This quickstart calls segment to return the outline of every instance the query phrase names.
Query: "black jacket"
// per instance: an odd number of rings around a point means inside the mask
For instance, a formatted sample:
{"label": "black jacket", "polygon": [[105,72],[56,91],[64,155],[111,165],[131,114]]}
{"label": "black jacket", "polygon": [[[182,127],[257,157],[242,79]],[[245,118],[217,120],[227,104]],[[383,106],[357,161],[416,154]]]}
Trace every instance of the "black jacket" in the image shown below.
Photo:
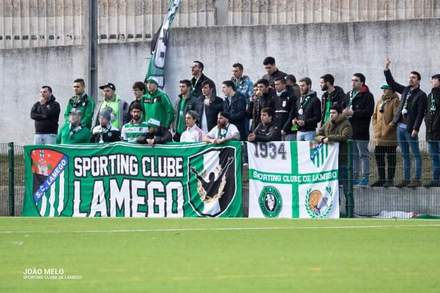
{"label": "black jacket", "polygon": [[429,94],[425,117],[426,133],[426,140],[428,141],[432,140],[433,141],[440,141],[440,87],[432,89],[431,93]]}
{"label": "black jacket", "polygon": [[[282,130],[288,123],[289,114],[292,110],[292,107],[296,107],[296,98],[291,96],[289,92],[286,90],[279,96],[275,94],[273,97],[274,105],[274,122],[278,129]],[[291,133],[290,129],[289,131],[285,133]]]}
{"label": "black jacket", "polygon": [[154,144],[164,144],[172,141],[172,137],[171,133],[167,128],[159,126],[155,134],[147,133],[146,135],[138,137],[137,142],[143,144],[147,144],[146,140],[149,139],[155,139]]}
{"label": "black jacket", "polygon": [[268,107],[274,109],[275,107],[274,101],[270,93],[269,92],[264,94],[260,97],[256,97],[256,100],[250,102],[248,107],[246,111],[247,113],[248,118],[252,119],[251,131],[252,130],[254,130],[260,122],[260,117],[261,109]]}
{"label": "black jacket", "polygon": [[211,81],[213,86],[214,86],[213,91],[213,96],[216,96],[216,90],[215,83],[209,78],[202,73],[201,77],[197,80],[196,80],[194,76],[191,80],[192,89],[191,94],[191,95],[196,98],[202,96],[202,84],[203,82],[208,80]]}
{"label": "black jacket", "polygon": [[351,106],[352,112],[353,110],[353,115],[349,118],[349,122],[351,123],[353,131],[353,136],[351,137],[355,140],[362,140],[369,141],[370,137],[370,131],[369,131],[371,120],[374,110],[374,104],[375,106],[374,98],[369,89],[366,85],[363,85],[359,93],[355,96],[351,102],[350,101],[351,91],[347,93],[347,106]]}
{"label": "black jacket", "polygon": [[419,88],[412,90],[410,86],[404,86],[398,83],[394,80],[390,70],[385,70],[384,72],[387,83],[393,88],[393,90],[401,94],[401,98],[400,103],[399,110],[396,114],[393,120],[393,124],[397,124],[402,121],[402,111],[406,105],[407,113],[406,117],[407,127],[407,131],[411,133],[414,130],[419,131],[422,122],[424,117],[427,105],[427,97],[425,93]]}
{"label": "black jacket", "polygon": [[298,85],[296,84],[292,85],[294,86],[286,86],[286,89],[291,97],[299,98],[298,97],[300,96],[300,90]]}
{"label": "black jacket", "polygon": [[335,86],[335,90],[331,93],[325,92],[322,97],[321,102],[321,113],[322,111],[321,120],[321,126],[323,126],[324,125],[326,121],[324,121],[327,108],[327,102],[330,98],[331,104],[330,102],[330,107],[336,104],[342,108],[340,109],[342,109],[346,108],[347,104],[347,97],[344,91],[341,87],[337,86]]}
{"label": "black jacket", "polygon": [[284,77],[288,75],[287,74],[279,70],[276,70],[273,74],[269,75],[270,74],[266,74],[261,78],[263,79],[265,79],[269,82],[271,87],[273,88],[274,86],[275,79],[280,78],[286,78]]}
{"label": "black jacket", "polygon": [[118,129],[114,127],[110,124],[110,128],[106,128],[101,126],[101,125],[96,126],[92,131],[92,135],[91,142],[94,143],[104,143],[120,141],[120,132]]}
{"label": "black jacket", "polygon": [[274,122],[269,123],[271,124],[265,125],[261,123],[255,128],[254,133],[256,136],[255,142],[263,142],[276,141],[280,141],[281,139],[281,132],[280,130]]}
{"label": "black jacket", "polygon": [[240,93],[236,92],[234,96],[230,98],[229,105],[225,98],[224,105],[224,111],[230,115],[230,123],[234,124],[238,129],[240,133],[240,140],[246,140],[247,136],[245,124],[247,120],[246,117],[246,98]]}
{"label": "black jacket", "polygon": [[58,123],[60,112],[60,107],[59,103],[54,100],[56,100],[54,96],[51,96],[48,100],[48,102],[42,105],[40,102],[35,103],[32,108],[30,113],[31,119],[35,120],[35,134],[58,134]]}
{"label": "black jacket", "polygon": [[298,126],[298,131],[306,132],[307,131],[316,131],[317,125],[321,119],[321,106],[320,101],[317,97],[316,92],[312,91],[307,94],[306,96],[298,98],[296,102],[296,106],[292,108],[287,122],[285,125],[284,130],[287,134],[289,132],[292,126],[292,120],[295,118],[299,120],[302,120],[306,123],[302,126]]}
{"label": "black jacket", "polygon": [[197,125],[202,129],[202,122],[203,110],[206,109],[207,129],[210,130],[217,125],[217,117],[219,112],[223,111],[224,106],[223,101],[220,97],[216,97],[212,99],[210,105],[204,107],[204,102],[205,96],[200,96],[196,98],[193,97],[188,103],[187,111],[191,110],[195,111],[199,115],[199,119]]}

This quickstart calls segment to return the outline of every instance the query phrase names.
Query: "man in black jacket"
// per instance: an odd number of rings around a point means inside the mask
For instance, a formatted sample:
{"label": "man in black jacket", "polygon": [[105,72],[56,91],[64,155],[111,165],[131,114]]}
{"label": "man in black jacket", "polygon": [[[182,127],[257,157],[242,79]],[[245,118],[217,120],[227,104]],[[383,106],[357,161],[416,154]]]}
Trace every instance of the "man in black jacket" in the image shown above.
{"label": "man in black jacket", "polygon": [[261,111],[261,121],[254,131],[248,135],[248,142],[259,142],[280,141],[281,139],[281,134],[280,130],[276,124],[273,120],[274,112],[272,108],[263,108]]}
{"label": "man in black jacket", "polygon": [[268,107],[273,109],[275,105],[270,92],[269,86],[269,82],[265,79],[261,79],[257,81],[255,94],[252,98],[247,109],[247,114],[250,119],[252,119],[251,130],[252,132],[260,122],[261,109]]}
{"label": "man in black jacket", "polygon": [[40,94],[39,101],[33,105],[30,115],[31,119],[35,120],[35,129],[34,144],[55,144],[58,131],[58,123],[60,112],[60,107],[59,103],[55,101],[55,98],[52,94],[52,90],[50,86],[42,86],[40,90]]}
{"label": "man in black jacket", "polygon": [[280,77],[275,80],[275,93],[273,97],[274,105],[274,120],[273,118],[275,124],[281,132],[282,136],[292,134],[291,130],[284,131],[286,124],[288,124],[289,113],[291,112],[292,106],[296,104],[296,99],[293,95],[292,97],[286,87],[286,80]]}
{"label": "man in black jacket", "polygon": [[91,142],[96,143],[106,143],[120,141],[120,130],[115,127],[111,124],[112,113],[112,109],[107,108],[103,108],[100,112],[98,117],[99,125],[95,126],[92,131],[92,135]]}
{"label": "man in black jacket", "polygon": [[263,61],[264,69],[266,70],[266,74],[261,78],[268,81],[272,90],[274,90],[274,83],[275,79],[280,77],[284,78],[287,74],[281,71],[277,68],[275,59],[276,58],[268,56],[270,57],[266,57]]}
{"label": "man in black jacket", "polygon": [[293,97],[297,98],[300,96],[300,92],[298,84],[296,82],[296,78],[293,74],[289,74],[285,76],[286,84],[286,88],[289,93],[290,96]]}
{"label": "man in black jacket", "polygon": [[204,133],[208,133],[211,129],[217,125],[217,119],[218,113],[224,110],[224,104],[222,99],[214,95],[214,85],[212,81],[207,80],[202,83],[202,96],[195,98],[194,96],[188,103],[187,111],[192,110],[198,114],[199,118],[197,122],[199,127],[201,128]]}
{"label": "man in black jacket", "polygon": [[342,112],[348,117],[353,129],[353,148],[352,153],[353,157],[353,176],[354,184],[364,187],[368,186],[369,182],[369,152],[368,148],[370,137],[370,133],[369,129],[374,109],[374,98],[365,83],[366,79],[362,73],[355,73],[352,77],[352,90],[347,93],[347,108]]}
{"label": "man in black jacket", "polygon": [[431,81],[432,88],[431,92],[428,96],[427,108],[425,116],[426,134],[426,139],[428,143],[428,147],[432,162],[432,181],[428,183],[425,187],[440,187],[440,74],[435,74],[437,75],[432,76]]}
{"label": "man in black jacket", "polygon": [[317,126],[321,118],[321,107],[320,102],[315,92],[311,90],[312,83],[310,78],[306,77],[299,81],[300,92],[301,96],[296,100],[296,107],[293,107],[289,116],[288,122],[285,126],[284,130],[290,129],[294,134],[296,131],[296,141],[310,141],[315,138]]}
{"label": "man in black jacket", "polygon": [[192,88],[191,93],[193,97],[197,98],[201,96],[202,94],[202,86],[203,82],[208,81],[212,82],[213,88],[213,95],[216,96],[216,90],[215,83],[203,73],[204,69],[204,64],[200,61],[193,61],[192,68],[191,66],[192,72],[192,77],[191,82]]}
{"label": "man in black jacket", "polygon": [[138,143],[142,144],[146,144],[151,146],[157,144],[164,144],[172,141],[172,137],[171,133],[167,128],[163,127],[160,125],[160,121],[153,118],[150,118],[147,122],[148,127],[148,131],[145,136],[140,136],[137,140]]}
{"label": "man in black jacket", "polygon": [[[389,68],[391,62],[388,58],[385,62],[385,68],[384,72],[387,83],[391,86],[393,90],[401,94],[401,98],[399,110],[394,117],[392,125],[397,127],[397,135],[398,143],[402,153],[404,165],[404,180],[395,186],[402,187],[406,186],[414,188],[421,186],[422,162],[419,147],[418,135],[425,113],[427,105],[427,96],[420,88],[420,84],[421,76],[417,71],[412,71],[409,76],[408,86],[404,86],[396,82],[393,77]],[[410,149],[414,156],[415,160],[415,179],[410,183],[411,162],[410,155]]]}
{"label": "man in black jacket", "polygon": [[246,117],[246,101],[245,97],[241,94],[235,91],[235,84],[231,80],[227,80],[222,83],[222,91],[225,96],[224,105],[224,111],[229,114],[230,118],[230,123],[234,124],[238,129],[240,133],[240,140],[246,140],[247,136],[245,124],[247,120]]}
{"label": "man in black jacket", "polygon": [[330,118],[330,110],[333,105],[337,105],[339,107],[343,109],[346,107],[346,95],[344,91],[341,87],[334,85],[335,78],[330,74],[326,74],[320,77],[320,86],[322,91],[324,92],[321,101],[321,113],[322,111],[321,120],[321,127],[325,125],[325,124]]}

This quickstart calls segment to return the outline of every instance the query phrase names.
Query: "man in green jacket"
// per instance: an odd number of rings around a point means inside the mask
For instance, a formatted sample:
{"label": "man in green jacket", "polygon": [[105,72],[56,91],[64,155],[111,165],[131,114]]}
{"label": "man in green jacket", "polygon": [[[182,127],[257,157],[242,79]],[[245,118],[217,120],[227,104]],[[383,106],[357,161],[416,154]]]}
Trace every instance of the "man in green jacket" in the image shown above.
{"label": "man in green jacket", "polygon": [[169,130],[169,128],[174,119],[174,111],[173,106],[167,94],[158,88],[158,84],[156,80],[150,77],[147,81],[147,93],[143,96],[141,100],[144,107],[144,121],[147,121],[151,118],[159,120],[161,125]]}
{"label": "man in green jacket", "polygon": [[90,129],[92,124],[92,120],[94,112],[95,107],[95,103],[92,97],[88,96],[85,92],[85,84],[84,79],[75,79],[73,86],[74,92],[74,96],[69,99],[64,115],[65,124],[69,124],[69,116],[73,108],[74,109],[78,109],[82,114],[81,124],[86,127]]}
{"label": "man in green jacket", "polygon": [[82,118],[81,111],[77,109],[72,109],[69,115],[69,122],[64,124],[60,130],[57,137],[57,144],[72,144],[89,143],[91,139],[91,133],[89,129],[85,127],[81,124]]}

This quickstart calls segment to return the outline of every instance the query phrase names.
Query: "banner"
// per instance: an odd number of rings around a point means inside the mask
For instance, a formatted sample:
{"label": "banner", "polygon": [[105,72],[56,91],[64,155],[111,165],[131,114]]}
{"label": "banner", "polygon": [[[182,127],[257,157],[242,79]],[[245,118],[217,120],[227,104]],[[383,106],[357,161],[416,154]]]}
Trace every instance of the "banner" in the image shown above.
{"label": "banner", "polygon": [[23,210],[23,216],[45,216],[54,217],[59,216],[90,217],[242,217],[241,142],[232,142],[222,145],[208,145],[204,143],[178,144],[147,146],[119,142],[110,144],[98,145],[38,145],[25,147],[25,198]]}
{"label": "banner", "polygon": [[338,144],[322,144],[316,145],[311,142],[293,142],[248,143],[249,173],[249,217],[264,217],[273,218],[277,217],[288,218],[339,218],[338,156]]}
{"label": "banner", "polygon": [[163,22],[161,26],[151,42],[151,47],[150,60],[148,65],[147,72],[145,77],[145,81],[149,78],[153,78],[157,81],[160,88],[163,89],[165,85],[165,72],[166,54],[168,45],[169,33],[173,21],[177,13],[180,4],[180,0],[169,0],[168,5],[168,10]]}

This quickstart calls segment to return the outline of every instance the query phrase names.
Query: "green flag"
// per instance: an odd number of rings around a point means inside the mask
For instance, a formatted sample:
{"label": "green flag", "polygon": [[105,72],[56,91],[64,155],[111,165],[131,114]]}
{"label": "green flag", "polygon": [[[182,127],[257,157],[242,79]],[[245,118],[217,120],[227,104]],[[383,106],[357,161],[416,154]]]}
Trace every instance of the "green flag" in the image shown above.
{"label": "green flag", "polygon": [[180,0],[170,0],[168,6],[168,12],[161,27],[155,35],[151,43],[151,54],[149,63],[146,74],[145,81],[150,78],[152,78],[156,80],[160,89],[164,88],[165,82],[165,66],[167,46],[168,46],[169,30],[171,26],[180,4]]}

